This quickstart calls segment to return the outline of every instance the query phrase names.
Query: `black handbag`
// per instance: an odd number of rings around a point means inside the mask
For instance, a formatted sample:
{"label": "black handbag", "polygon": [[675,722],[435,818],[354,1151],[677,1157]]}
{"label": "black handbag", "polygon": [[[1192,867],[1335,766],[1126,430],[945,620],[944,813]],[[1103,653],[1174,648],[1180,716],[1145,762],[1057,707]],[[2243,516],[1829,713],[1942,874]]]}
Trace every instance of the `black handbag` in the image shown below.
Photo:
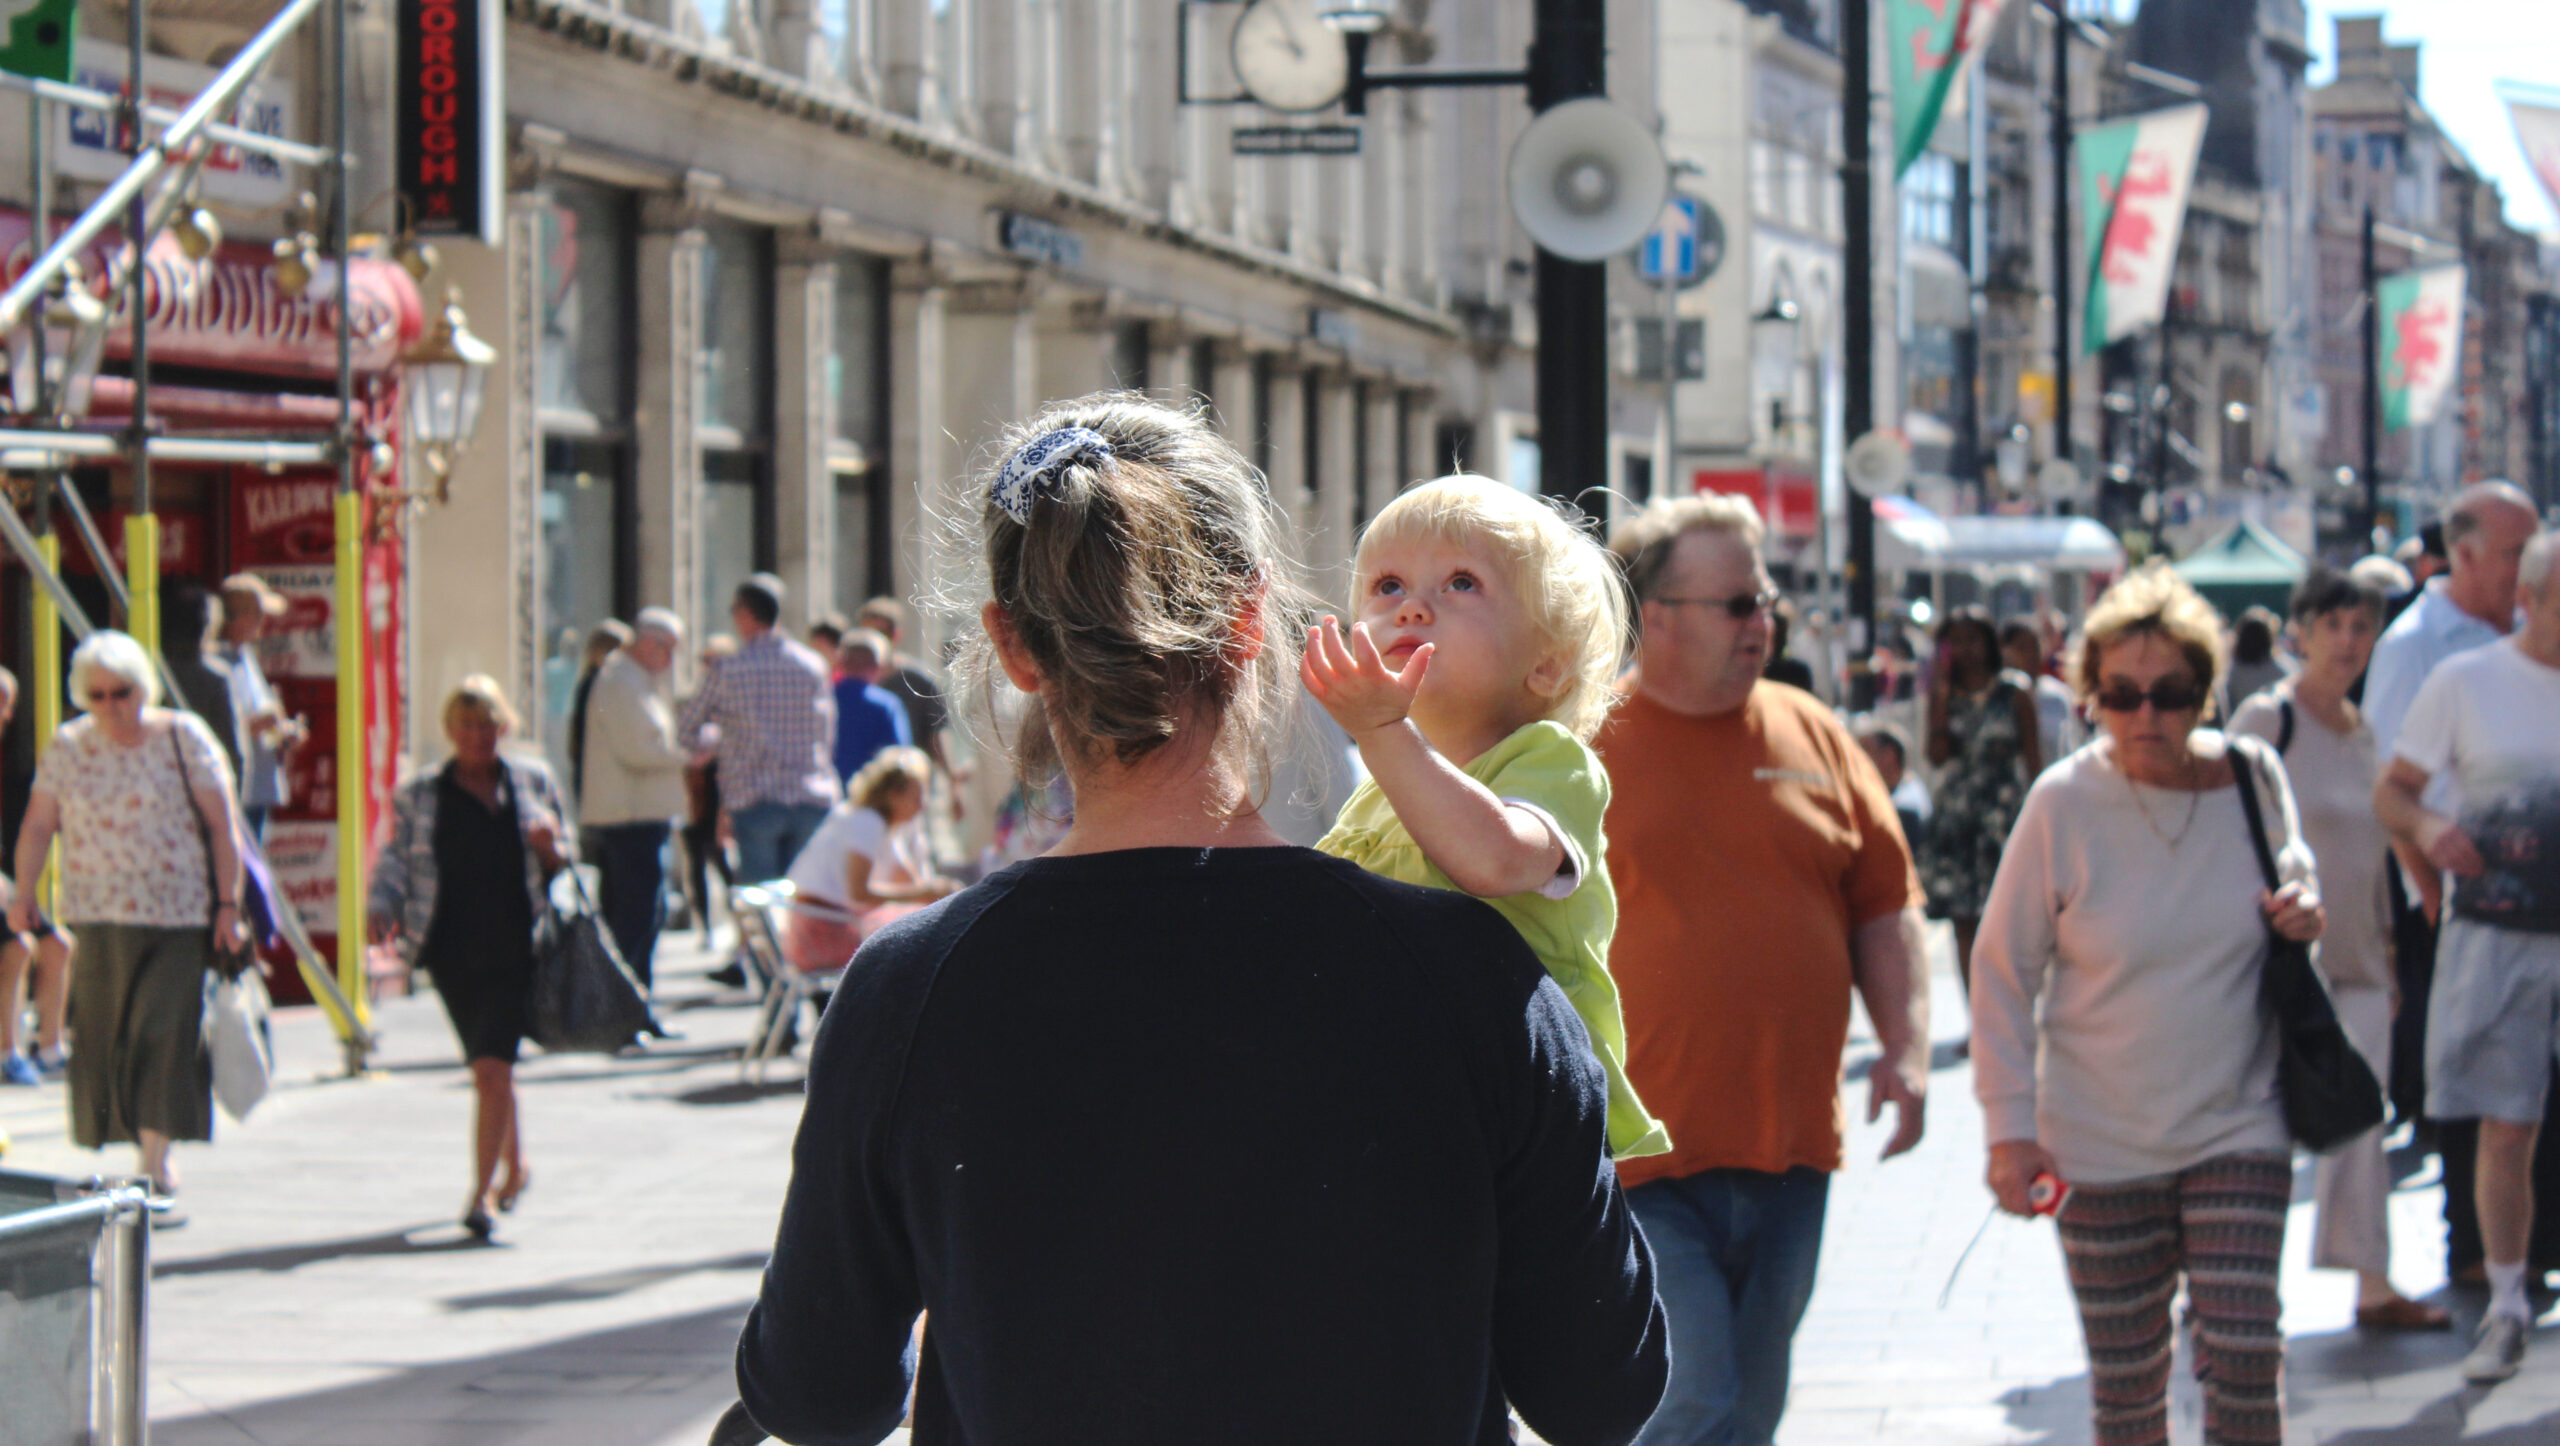
{"label": "black handbag", "polygon": [[537,939],[536,960],[529,1001],[530,1035],[548,1053],[613,1053],[633,1043],[641,1034],[660,1032],[646,998],[598,916],[574,863],[568,872],[580,906],[577,913],[550,915]]}
{"label": "black handbag", "polygon": [[[2260,1000],[2276,1031],[2279,1050],[2276,1080],[2289,1134],[2309,1151],[2324,1152],[2337,1149],[2383,1122],[2386,1114],[2381,1086],[2367,1061],[2345,1034],[2326,983],[2312,962],[2310,945],[2280,936],[2268,929],[2269,949],[2261,974]],[[2234,737],[2235,782],[2262,874],[2270,893],[2283,887],[2265,834],[2255,775],[2261,771],[2251,744]]]}

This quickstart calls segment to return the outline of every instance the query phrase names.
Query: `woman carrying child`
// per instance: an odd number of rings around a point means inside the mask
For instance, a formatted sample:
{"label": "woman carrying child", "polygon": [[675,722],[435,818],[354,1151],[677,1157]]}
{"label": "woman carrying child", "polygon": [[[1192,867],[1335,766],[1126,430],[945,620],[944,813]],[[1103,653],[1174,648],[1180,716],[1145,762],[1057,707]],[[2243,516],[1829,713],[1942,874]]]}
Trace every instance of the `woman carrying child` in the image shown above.
{"label": "woman carrying child", "polygon": [[[1200,416],[1123,394],[1061,404],[1012,434],[964,520],[978,556],[955,587],[979,605],[958,674],[980,720],[999,681],[1031,696],[1006,744],[1025,780],[1068,779],[1074,822],[1055,847],[890,925],[863,943],[818,1031],[780,1234],[737,1354],[742,1399],[757,1425],[786,1440],[874,1440],[898,1426],[912,1380],[916,1439],[1489,1445],[1507,1440],[1505,1400],[1551,1443],[1627,1442],[1651,1413],[1669,1365],[1648,1255],[1606,1163],[1606,1084],[1566,1000],[1500,916],[1459,894],[1401,884],[1283,841],[1258,811],[1278,726],[1295,705],[1304,598],[1264,481]],[[928,1306],[933,1324],[911,1357],[911,1327]]]}

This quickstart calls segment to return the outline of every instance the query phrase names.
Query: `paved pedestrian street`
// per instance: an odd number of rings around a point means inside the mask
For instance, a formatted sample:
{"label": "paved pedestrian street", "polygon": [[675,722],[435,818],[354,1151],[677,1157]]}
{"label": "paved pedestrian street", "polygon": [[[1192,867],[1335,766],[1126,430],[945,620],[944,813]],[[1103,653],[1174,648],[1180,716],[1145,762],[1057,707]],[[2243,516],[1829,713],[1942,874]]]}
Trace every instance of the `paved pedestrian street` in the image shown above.
{"label": "paved pedestrian street", "polygon": [[[533,1058],[522,1073],[532,1189],[486,1247],[459,1230],[470,1094],[445,1022],[432,996],[385,1000],[378,1014],[385,1045],[376,1079],[323,1083],[335,1051],[313,1010],[279,1015],[280,1086],[246,1126],[221,1121],[216,1144],[179,1153],[189,1225],[155,1237],[151,1380],[154,1439],[163,1446],[501,1446],[697,1446],[730,1397],[729,1352],[769,1244],[799,1105],[794,1061],[764,1090],[740,1085],[733,1051],[747,1024],[742,996],[701,980],[713,957],[687,948],[667,962],[666,1017],[687,1036],[634,1059]],[[1821,1279],[1798,1344],[1796,1386],[1781,1443],[2086,1443],[2087,1376],[2051,1224],[1993,1220],[1941,1308],[1950,1269],[1985,1216],[1980,1129],[1966,1066],[1952,1058],[1964,1015],[1941,941],[1931,1133],[1912,1157],[1877,1166],[1884,1127],[1856,1125],[1851,1168],[1835,1183]],[[2308,1269],[2308,1170],[2288,1237],[2285,1291],[2293,1440],[2308,1443],[2560,1442],[2560,1327],[2543,1330],[2521,1377],[2492,1391],[2464,1388],[2454,1374],[2465,1334],[2361,1339],[2351,1326],[2352,1279]],[[60,1088],[0,1090],[0,1126],[16,1137],[6,1165],[82,1175],[96,1166],[63,1137]],[[2394,1199],[2402,1286],[2432,1295],[2442,1289],[2437,1191],[2414,1179]],[[2176,1439],[2200,1440],[2200,1407],[2181,1354]],[[2466,1330],[2483,1302],[2475,1293],[2452,1298]],[[1873,1053],[1862,1033],[1849,1052],[1853,1076]],[[1848,1096],[1855,1121],[1865,1086],[1853,1077]]]}

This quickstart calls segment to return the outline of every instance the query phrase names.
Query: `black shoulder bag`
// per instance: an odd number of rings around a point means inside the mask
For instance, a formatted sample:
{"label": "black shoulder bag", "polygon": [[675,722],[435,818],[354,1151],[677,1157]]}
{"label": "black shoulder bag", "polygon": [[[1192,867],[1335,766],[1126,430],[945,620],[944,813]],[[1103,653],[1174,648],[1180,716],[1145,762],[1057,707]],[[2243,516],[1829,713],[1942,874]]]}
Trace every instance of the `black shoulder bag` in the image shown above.
{"label": "black shoulder bag", "polygon": [[[2314,1153],[2336,1149],[2383,1122],[2385,1114],[2381,1087],[2369,1065],[2344,1032],[2326,984],[2311,961],[2310,945],[2285,938],[2268,929],[2269,949],[2261,974],[2260,1000],[2275,1028],[2279,1045],[2278,1090],[2289,1134]],[[2283,887],[2266,837],[2257,790],[2258,762],[2236,737],[2231,744],[2237,788],[2263,878],[2271,894]]]}

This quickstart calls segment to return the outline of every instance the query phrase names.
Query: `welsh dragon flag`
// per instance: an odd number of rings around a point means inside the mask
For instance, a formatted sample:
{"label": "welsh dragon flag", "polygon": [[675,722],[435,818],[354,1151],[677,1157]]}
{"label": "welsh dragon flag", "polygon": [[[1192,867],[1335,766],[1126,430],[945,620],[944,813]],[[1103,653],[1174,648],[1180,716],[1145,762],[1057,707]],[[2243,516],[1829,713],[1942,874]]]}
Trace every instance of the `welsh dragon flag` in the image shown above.
{"label": "welsh dragon flag", "polygon": [[2423,268],[2382,278],[2375,295],[2380,322],[2380,343],[2382,422],[2385,430],[2397,431],[2429,423],[2437,418],[2459,370],[2466,270],[2460,263]]}
{"label": "welsh dragon flag", "polygon": [[1967,61],[1979,51],[2005,0],[1889,0],[1887,15],[1889,64],[1897,178],[1908,169],[1927,146],[1950,94]]}
{"label": "welsh dragon flag", "polygon": [[2555,208],[2560,208],[2560,107],[2532,103],[2509,97],[2511,121],[2522,150]]}
{"label": "welsh dragon flag", "polygon": [[2086,234],[2088,293],[2083,342],[2084,355],[2161,321],[2191,182],[2207,119],[2207,107],[2196,104],[2169,108],[2082,130],[2076,140]]}

